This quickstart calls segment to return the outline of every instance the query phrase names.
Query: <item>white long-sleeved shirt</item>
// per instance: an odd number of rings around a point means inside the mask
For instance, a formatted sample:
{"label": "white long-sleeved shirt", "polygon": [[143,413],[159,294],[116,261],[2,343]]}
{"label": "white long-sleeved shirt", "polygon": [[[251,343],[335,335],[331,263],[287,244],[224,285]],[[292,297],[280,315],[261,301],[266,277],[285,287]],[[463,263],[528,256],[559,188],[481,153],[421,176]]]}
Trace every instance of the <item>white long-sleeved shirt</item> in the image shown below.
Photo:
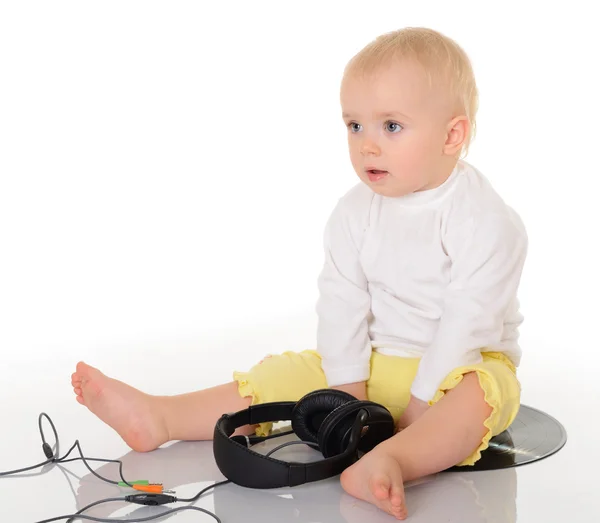
{"label": "white long-sleeved shirt", "polygon": [[424,401],[431,400],[447,373],[457,367],[482,361],[482,349],[503,352],[518,366],[520,362],[519,327],[523,321],[517,294],[527,250],[527,235],[520,217],[503,200],[479,171],[461,159],[446,182],[437,188],[394,198],[379,196],[361,181],[340,199],[327,224],[324,237],[325,263],[319,278],[317,349],[322,358],[322,367],[329,386],[367,380],[370,375],[370,357],[373,350],[384,354],[422,358],[410,393]]}

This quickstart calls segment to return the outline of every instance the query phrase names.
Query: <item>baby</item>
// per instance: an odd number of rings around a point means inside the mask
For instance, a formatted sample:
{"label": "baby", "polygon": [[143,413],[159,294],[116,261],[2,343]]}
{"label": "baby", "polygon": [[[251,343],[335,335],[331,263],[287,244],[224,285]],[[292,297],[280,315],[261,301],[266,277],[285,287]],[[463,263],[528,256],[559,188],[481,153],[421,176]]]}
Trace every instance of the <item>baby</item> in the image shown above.
{"label": "baby", "polygon": [[[247,372],[235,372],[231,383],[183,395],[167,397],[149,396],[81,362],[71,378],[77,400],[115,429],[130,447],[141,452],[153,450],[169,440],[211,440],[216,421],[224,413],[243,409],[252,404],[276,401],[296,401],[314,389],[333,388],[385,405],[394,417],[398,431],[341,474],[341,486],[350,494],[373,504],[400,520],[407,517],[403,483],[457,465],[470,466],[478,460],[492,437],[508,428],[518,412],[520,402],[518,329],[522,321],[517,294],[526,255],[527,237],[522,222],[479,171],[462,159],[474,134],[478,92],[468,57],[454,41],[431,29],[408,28],[380,36],[356,55],[346,66],[341,85],[341,110],[347,130],[351,162],[360,182],[339,200],[327,224],[324,238],[325,260],[319,279],[317,347],[313,350],[270,355]],[[237,432],[266,434],[272,426],[265,424]]]}

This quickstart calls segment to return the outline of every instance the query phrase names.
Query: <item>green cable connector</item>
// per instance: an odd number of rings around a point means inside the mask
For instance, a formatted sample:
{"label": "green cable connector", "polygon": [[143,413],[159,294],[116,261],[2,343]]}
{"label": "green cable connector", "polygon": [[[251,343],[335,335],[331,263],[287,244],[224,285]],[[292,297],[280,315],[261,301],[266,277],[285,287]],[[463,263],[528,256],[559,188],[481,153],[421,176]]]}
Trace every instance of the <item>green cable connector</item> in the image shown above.
{"label": "green cable connector", "polygon": [[[132,485],[149,485],[149,480],[138,480],[134,481],[130,481],[129,483]],[[121,487],[129,487],[128,483],[120,482],[117,484]]]}

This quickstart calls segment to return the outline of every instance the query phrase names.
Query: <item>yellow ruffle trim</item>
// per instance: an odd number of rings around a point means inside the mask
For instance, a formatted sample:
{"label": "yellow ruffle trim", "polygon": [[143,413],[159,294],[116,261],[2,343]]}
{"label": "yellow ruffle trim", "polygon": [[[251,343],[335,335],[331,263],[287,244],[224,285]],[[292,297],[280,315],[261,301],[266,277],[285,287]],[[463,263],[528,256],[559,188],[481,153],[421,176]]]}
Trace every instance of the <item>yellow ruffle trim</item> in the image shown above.
{"label": "yellow ruffle trim", "polygon": [[[253,386],[248,381],[249,372],[236,372],[233,373],[233,379],[238,382],[238,392],[243,397],[252,396],[251,406],[252,405],[258,404],[260,400]],[[255,432],[257,436],[266,436],[270,434],[273,424],[272,422],[260,423]]]}

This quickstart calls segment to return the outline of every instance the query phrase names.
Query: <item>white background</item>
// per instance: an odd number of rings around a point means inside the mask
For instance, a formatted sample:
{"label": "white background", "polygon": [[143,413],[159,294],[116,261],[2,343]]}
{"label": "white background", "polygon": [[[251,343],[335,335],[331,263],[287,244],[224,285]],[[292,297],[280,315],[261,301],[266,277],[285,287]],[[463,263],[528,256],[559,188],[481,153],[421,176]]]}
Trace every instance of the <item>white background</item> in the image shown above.
{"label": "white background", "polygon": [[156,393],[185,392],[229,380],[234,369],[246,369],[266,353],[315,347],[316,280],[322,260],[322,228],[337,199],[357,181],[348,158],[338,95],[342,70],[351,56],[378,34],[404,26],[429,26],[455,39],[471,56],[480,92],[477,136],[467,160],[480,169],[525,220],[531,245],[520,294],[526,320],[522,329],[524,401],[552,413],[578,410],[577,402],[563,398],[589,397],[600,366],[597,334],[600,282],[598,179],[599,117],[598,22],[587,2],[552,3],[522,2],[253,2],[13,1],[0,4],[0,403],[8,443],[32,441],[31,460],[37,459],[37,412],[55,409],[110,438],[114,438],[73,400],[69,377],[77,361],[84,360],[121,379]]}

